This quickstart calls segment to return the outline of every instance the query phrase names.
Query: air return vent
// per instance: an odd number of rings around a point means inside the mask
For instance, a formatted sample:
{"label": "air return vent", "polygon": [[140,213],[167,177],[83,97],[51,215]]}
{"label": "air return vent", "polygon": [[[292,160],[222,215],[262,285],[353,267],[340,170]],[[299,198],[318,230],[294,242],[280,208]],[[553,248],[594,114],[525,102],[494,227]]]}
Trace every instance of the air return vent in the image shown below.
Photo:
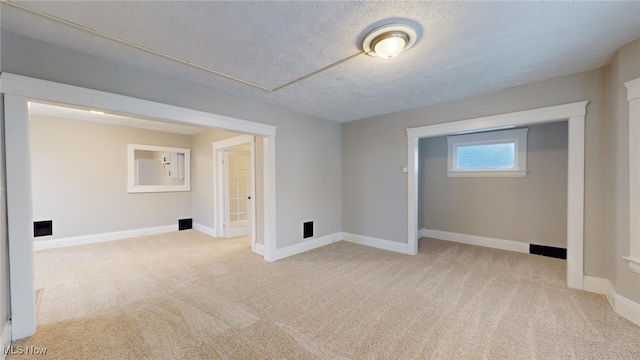
{"label": "air return vent", "polygon": [[52,235],[52,220],[48,220],[46,221],[38,221],[34,222],[34,237],[48,236]]}
{"label": "air return vent", "polygon": [[303,238],[306,238],[313,237],[313,222],[307,222],[303,223]]}
{"label": "air return vent", "polygon": [[567,249],[540,245],[530,244],[530,254],[535,254],[550,257],[562,259],[566,260],[567,254]]}
{"label": "air return vent", "polygon": [[179,228],[180,232],[182,230],[192,229],[192,219],[190,218],[188,219],[179,219]]}

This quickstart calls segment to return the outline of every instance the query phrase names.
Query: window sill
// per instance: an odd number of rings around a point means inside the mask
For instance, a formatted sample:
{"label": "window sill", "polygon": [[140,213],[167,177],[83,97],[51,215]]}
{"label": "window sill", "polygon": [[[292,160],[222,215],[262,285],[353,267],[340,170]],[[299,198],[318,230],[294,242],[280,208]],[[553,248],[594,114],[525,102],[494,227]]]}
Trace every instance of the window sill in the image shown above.
{"label": "window sill", "polygon": [[628,264],[632,271],[637,273],[640,274],[640,260],[639,258],[627,257],[622,257],[629,262],[628,263]]}
{"label": "window sill", "polygon": [[511,171],[447,171],[448,177],[526,177],[527,170],[513,170]]}
{"label": "window sill", "polygon": [[191,187],[186,185],[138,185],[136,186],[127,188],[127,193],[151,193],[172,192],[187,192],[191,191]]}

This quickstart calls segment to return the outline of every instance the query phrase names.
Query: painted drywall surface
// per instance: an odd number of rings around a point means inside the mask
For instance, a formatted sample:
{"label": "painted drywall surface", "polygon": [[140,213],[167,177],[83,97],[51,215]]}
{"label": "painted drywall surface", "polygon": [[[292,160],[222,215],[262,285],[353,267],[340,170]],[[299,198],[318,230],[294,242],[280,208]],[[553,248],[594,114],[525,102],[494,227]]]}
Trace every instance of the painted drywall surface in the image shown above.
{"label": "painted drywall surface", "polygon": [[30,132],[33,208],[34,221],[53,220],[53,235],[34,239],[38,241],[176,224],[179,219],[192,217],[191,192],[142,193],[127,194],[127,143],[186,148],[191,148],[191,136],[181,135],[127,127],[48,117],[32,116],[30,120]]}
{"label": "painted drywall surface", "polygon": [[237,133],[218,130],[210,130],[197,134],[192,137],[192,181],[193,203],[193,222],[212,228],[216,228],[214,205],[214,177],[213,152],[212,143],[221,140],[241,135]]}
{"label": "painted drywall surface", "polygon": [[[0,94],[0,336],[6,332],[5,327],[10,318],[10,296],[9,267],[8,241],[7,232],[6,201],[5,184],[4,144],[4,97]],[[6,343],[1,343],[0,346],[6,346]],[[3,341],[6,339],[0,339]]]}
{"label": "painted drywall surface", "polygon": [[407,147],[406,128],[421,126],[538,108],[580,101],[589,100],[586,119],[585,210],[585,275],[606,277],[606,263],[602,255],[607,253],[607,239],[609,232],[607,217],[608,185],[608,133],[605,95],[606,73],[604,69],[598,69],[593,71],[562,77],[450,102],[347,123],[342,126],[342,193],[343,231],[400,242],[407,242],[407,175],[402,173],[401,168],[407,161]]}
{"label": "painted drywall surface", "polygon": [[[0,93],[0,346],[8,346],[1,337],[6,331],[5,327],[10,317],[10,294],[9,265],[8,241],[7,232],[6,199],[5,169],[4,156],[5,158],[4,147],[4,95]],[[1,45],[0,48],[0,73],[2,69],[1,64]]]}
{"label": "painted drywall surface", "polygon": [[[283,236],[286,245],[292,245],[289,239],[296,239],[301,243],[303,234],[302,223],[310,221],[314,221],[314,238],[341,231],[341,166],[340,124],[324,120],[300,119],[288,117],[278,122],[278,131],[276,147],[277,200],[278,216],[278,237]],[[290,205],[285,208],[280,204],[284,201]],[[282,247],[279,239],[278,247]]]}
{"label": "painted drywall surface", "polygon": [[476,178],[447,176],[447,139],[445,136],[420,140],[420,217],[424,228],[558,247],[566,248],[567,222],[567,161],[568,127],[566,121],[528,127],[527,154],[527,177],[484,177]]}
{"label": "painted drywall surface", "polygon": [[627,90],[623,83],[640,77],[640,38],[622,48],[617,52],[609,66],[609,94],[611,133],[611,152],[610,173],[612,177],[611,188],[612,240],[610,255],[610,278],[618,293],[636,302],[640,302],[640,275],[632,272],[627,263],[622,257],[630,255],[629,212],[629,105],[627,99]]}
{"label": "painted drywall surface", "polygon": [[302,242],[302,222],[311,220],[315,222],[315,237],[341,232],[341,174],[340,159],[341,149],[340,124],[314,117],[296,113],[257,102],[252,102],[209,89],[184,83],[166,76],[109,62],[87,55],[69,51],[40,42],[17,36],[3,33],[2,70],[11,73],[130,96],[144,99],[277,126],[276,141],[276,173],[277,244],[279,248]]}

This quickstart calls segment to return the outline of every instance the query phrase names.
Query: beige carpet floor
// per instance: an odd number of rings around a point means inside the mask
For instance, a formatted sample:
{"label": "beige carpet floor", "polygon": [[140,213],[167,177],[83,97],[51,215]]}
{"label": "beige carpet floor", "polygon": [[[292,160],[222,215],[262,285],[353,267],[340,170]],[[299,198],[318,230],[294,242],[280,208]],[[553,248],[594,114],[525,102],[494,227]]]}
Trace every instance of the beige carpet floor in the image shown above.
{"label": "beige carpet floor", "polygon": [[409,256],[344,242],[336,243],[274,263],[265,262],[250,251],[248,239],[215,239],[192,230],[71,248],[36,252],[36,287],[44,288],[37,332],[33,337],[12,344],[47,348],[47,356],[14,356],[10,359],[264,359],[640,359],[640,327],[614,313],[604,296],[569,289],[564,285],[565,261],[423,238],[418,256]]}

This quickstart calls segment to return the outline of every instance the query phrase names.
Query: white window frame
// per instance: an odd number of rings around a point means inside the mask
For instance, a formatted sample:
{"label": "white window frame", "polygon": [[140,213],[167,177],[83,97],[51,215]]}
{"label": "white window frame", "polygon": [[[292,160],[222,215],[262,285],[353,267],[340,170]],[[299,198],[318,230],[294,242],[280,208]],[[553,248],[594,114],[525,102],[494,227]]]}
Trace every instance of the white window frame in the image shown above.
{"label": "white window frame", "polygon": [[630,202],[629,207],[629,225],[630,251],[629,256],[625,257],[631,270],[636,273],[640,274],[640,143],[640,78],[638,78],[624,83],[627,89],[627,99],[629,103],[629,198]]}
{"label": "white window frame", "polygon": [[[506,130],[447,136],[448,154],[448,164],[447,175],[450,177],[525,177],[527,173],[527,139],[528,127],[522,129]],[[467,146],[493,144],[502,144],[505,143],[514,143],[515,148],[514,169],[482,169],[464,170],[456,168],[457,160],[457,149],[463,146]]]}
{"label": "white window frame", "polygon": [[[137,144],[128,143],[127,146],[127,162],[128,166],[127,189],[127,193],[147,193],[170,192],[186,192],[191,191],[190,180],[190,167],[191,163],[190,154],[190,149]],[[153,151],[156,152],[166,152],[181,153],[185,154],[184,165],[184,184],[180,185],[136,185],[134,176],[135,172],[135,150]]]}

